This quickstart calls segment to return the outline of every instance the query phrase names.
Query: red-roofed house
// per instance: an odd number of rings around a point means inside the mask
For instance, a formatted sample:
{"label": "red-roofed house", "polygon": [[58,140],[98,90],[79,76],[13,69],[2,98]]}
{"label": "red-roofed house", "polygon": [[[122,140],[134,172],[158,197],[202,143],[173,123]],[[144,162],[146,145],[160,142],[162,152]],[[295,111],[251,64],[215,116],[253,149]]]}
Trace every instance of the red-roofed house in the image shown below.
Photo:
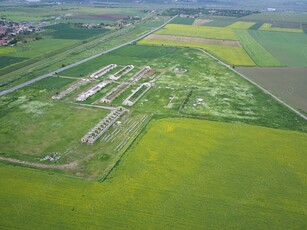
{"label": "red-roofed house", "polygon": [[1,46],[5,45],[8,41],[9,40],[1,39],[0,42],[0,46]]}
{"label": "red-roofed house", "polygon": [[0,35],[5,35],[6,33],[6,29],[2,28],[0,28]]}

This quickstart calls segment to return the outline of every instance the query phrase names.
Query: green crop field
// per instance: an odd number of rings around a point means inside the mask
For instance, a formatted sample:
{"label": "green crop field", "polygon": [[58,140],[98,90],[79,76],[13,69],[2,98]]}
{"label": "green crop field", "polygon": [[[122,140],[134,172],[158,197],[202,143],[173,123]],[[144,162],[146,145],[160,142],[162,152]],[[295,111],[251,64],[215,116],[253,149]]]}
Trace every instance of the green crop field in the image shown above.
{"label": "green crop field", "polygon": [[0,69],[7,66],[17,63],[21,62],[25,60],[27,60],[27,58],[18,57],[2,56],[1,54],[0,59]]}
{"label": "green crop field", "polygon": [[235,30],[236,34],[239,39],[240,42],[246,51],[257,65],[260,66],[279,66],[281,65],[277,59],[276,59],[264,48],[253,38],[247,30]]}
{"label": "green crop field", "polygon": [[62,23],[64,24],[58,24],[50,26],[49,26],[45,29],[51,30],[50,34],[53,38],[60,39],[71,39],[84,40],[104,33],[110,30],[106,29],[97,29],[91,28],[93,29],[81,28],[73,28],[70,24],[66,24]]}
{"label": "green crop field", "polygon": [[156,33],[156,34],[167,35],[176,35],[181,36],[198,37],[205,38],[220,39],[237,40],[237,38],[234,32],[229,28],[214,27],[198,26],[183,25],[173,24],[169,24],[157,32]]}
{"label": "green crop field", "polygon": [[178,17],[176,18],[173,20],[172,19],[172,24],[179,24],[188,25],[192,25],[195,19],[191,18]]}
{"label": "green crop field", "polygon": [[302,66],[307,67],[306,57],[307,55],[307,34],[303,33],[287,33],[283,32],[263,31],[257,31],[253,30],[249,32],[260,45],[261,45],[270,53],[283,64],[287,66]]}
{"label": "green crop field", "polygon": [[165,119],[153,121],[148,127],[145,135],[132,146],[103,184],[20,167],[16,167],[0,164],[2,178],[0,182],[1,190],[0,206],[1,214],[1,227],[8,228],[36,229],[45,226],[52,229],[89,229],[110,228],[141,229],[154,228],[177,229],[186,228],[201,229],[205,228],[280,229],[302,229],[307,225],[304,202],[306,198],[306,162],[305,158],[307,146],[306,134],[246,125],[221,123],[187,119]]}
{"label": "green crop field", "polygon": [[51,20],[55,20],[55,18],[64,14],[68,13],[73,15],[82,16],[95,15],[99,16],[107,14],[110,15],[110,14],[127,15],[134,16],[136,15],[141,16],[145,14],[141,12],[141,9],[135,8],[107,7],[96,7],[77,5],[62,6],[60,5],[39,5],[37,6],[22,6],[11,8],[13,7],[7,7],[3,6],[0,10],[0,17],[15,21],[32,21]]}
{"label": "green crop field", "polygon": [[307,13],[305,12],[301,12],[295,11],[297,12],[291,11],[288,11],[284,12],[263,12],[259,14],[254,14],[240,18],[243,20],[249,20],[272,21],[276,21],[291,22],[295,22],[306,23],[307,21]]}
{"label": "green crop field", "polygon": [[260,28],[259,26],[259,30],[269,31],[284,32],[289,32],[300,33],[304,31],[302,29],[292,28],[284,28],[272,27],[272,24],[270,23],[263,23],[263,24]]}
{"label": "green crop field", "polygon": [[243,48],[239,47],[229,46],[222,46],[218,45],[204,44],[185,42],[176,41],[160,40],[152,40],[144,39],[140,41],[139,40],[138,44],[147,45],[155,45],[172,46],[187,47],[196,48],[200,48],[208,51],[220,59],[232,65],[249,66],[255,66],[255,64],[251,58],[248,55]]}
{"label": "green crop field", "polygon": [[237,19],[236,18],[220,17],[222,18],[209,17],[208,19],[214,20],[212,21],[207,23],[203,26],[221,27],[226,27],[237,21]]}
{"label": "green crop field", "polygon": [[253,22],[246,22],[238,21],[234,23],[226,27],[229,27],[227,28],[238,29],[248,29],[257,23]]}

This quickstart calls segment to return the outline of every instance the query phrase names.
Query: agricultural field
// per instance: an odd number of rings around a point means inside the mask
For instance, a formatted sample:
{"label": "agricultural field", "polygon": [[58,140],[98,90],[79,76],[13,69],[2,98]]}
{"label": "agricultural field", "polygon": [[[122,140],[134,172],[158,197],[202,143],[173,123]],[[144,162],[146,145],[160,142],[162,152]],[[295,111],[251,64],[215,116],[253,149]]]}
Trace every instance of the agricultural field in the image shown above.
{"label": "agricultural field", "polygon": [[69,5],[65,6],[57,5],[39,5],[38,7],[32,6],[7,7],[3,6],[0,10],[0,16],[8,19],[14,21],[30,21],[55,20],[56,17],[62,16],[69,13],[69,18],[83,19],[86,18],[95,18],[103,20],[107,19],[114,21],[119,17],[134,16],[142,16],[145,14],[140,11],[142,10],[137,8],[103,7],[96,7],[77,5]]}
{"label": "agricultural field", "polygon": [[282,64],[288,66],[298,66],[307,67],[306,56],[307,58],[307,34],[303,33],[290,33],[270,31],[262,31],[250,30],[249,32],[257,42],[261,45],[278,60]]}
{"label": "agricultural field", "polygon": [[306,185],[304,178],[306,174],[306,134],[297,132],[279,130],[241,124],[234,124],[188,119],[160,119],[151,121],[143,136],[134,143],[104,183],[63,176],[55,173],[49,173],[26,168],[0,164],[0,169],[2,177],[0,181],[1,191],[0,207],[1,211],[1,225],[10,228],[36,229],[45,226],[54,229],[84,229],[111,228],[142,229],[150,227],[160,229],[199,228],[223,228],[227,227],[265,229],[302,229],[306,224],[304,205]]}
{"label": "agricultural field", "polygon": [[271,23],[265,23],[258,29],[260,30],[269,31],[286,32],[300,33],[304,31],[303,30],[298,28],[287,28],[273,27]]}
{"label": "agricultural field", "polygon": [[229,27],[227,28],[238,29],[248,29],[254,25],[256,24],[253,22],[246,22],[238,21],[234,23],[226,27]]}
{"label": "agricultural field", "polygon": [[237,40],[237,38],[234,32],[229,28],[212,27],[196,26],[183,25],[173,24],[169,24],[157,32],[155,34],[166,35],[186,36],[193,37],[207,38],[216,39],[220,39]]}
{"label": "agricultural field", "polygon": [[201,26],[211,22],[213,20],[205,19],[198,18],[194,20],[193,25],[197,26]]}
{"label": "agricultural field", "polygon": [[179,17],[175,18],[172,22],[172,24],[177,24],[188,25],[192,25],[195,19],[192,18]]}
{"label": "agricultural field", "polygon": [[215,56],[224,61],[232,65],[245,66],[255,66],[255,64],[251,58],[250,58],[242,47],[234,46],[217,45],[211,44],[197,43],[193,43],[190,41],[175,41],[169,40],[169,36],[166,36],[166,38],[162,40],[151,40],[146,38],[137,43],[143,45],[153,45],[183,47],[199,48],[207,51],[211,53]]}
{"label": "agricultural field", "polygon": [[[118,30],[116,30],[111,33],[105,33],[100,36],[91,38],[90,40],[85,41],[66,39],[54,39],[50,36],[45,39],[39,40],[35,42],[21,45],[18,47],[1,47],[0,52],[2,53],[6,53],[5,56],[19,56],[26,57],[29,55],[37,56],[37,58],[33,58],[10,66],[4,69],[0,70],[1,77],[0,81],[2,85],[1,90],[5,90],[9,87],[19,84],[38,76],[57,69],[64,65],[67,65],[98,53],[116,46],[128,41],[132,40],[141,35],[164,23],[168,19],[165,17],[159,17],[154,20],[148,19],[134,25]],[[56,45],[60,40],[60,47]],[[43,55],[41,51],[44,51]]]}
{"label": "agricultural field", "polygon": [[[162,25],[169,17],[160,16],[165,8],[154,11],[152,7],[91,6],[62,4],[57,6],[21,7],[11,11],[6,7],[0,10],[0,14],[20,20],[32,17],[34,21],[59,19],[61,23],[45,27],[43,39],[10,47],[0,47],[0,87],[0,91],[89,57],[96,57],[63,71],[53,72],[51,76],[1,97],[0,104],[0,229],[37,229],[47,226],[51,229],[204,229],[303,229],[307,224],[304,202],[307,198],[306,187],[307,122],[303,115],[296,113],[249,81],[254,81],[302,113],[306,115],[306,34],[284,32],[287,28],[293,30],[300,29],[303,21],[272,21],[264,19],[238,18],[213,16],[194,19],[178,17],[158,31],[138,41],[134,39]],[[144,18],[120,29],[80,29],[68,22],[97,22],[110,23],[130,16],[138,16]],[[99,55],[93,55],[125,43],[122,47]],[[283,32],[261,30],[265,28],[282,28]],[[36,15],[30,15],[32,8]]]}
{"label": "agricultural field", "polygon": [[307,94],[307,86],[306,82],[307,80],[306,76],[307,72],[307,68],[299,67],[286,67],[264,68],[255,67],[251,68],[242,68],[238,67],[237,70],[255,82],[267,89],[275,95],[282,99],[284,101],[292,105],[302,111],[307,112],[307,100],[306,102]]}
{"label": "agricultural field", "polygon": [[253,60],[257,65],[258,66],[279,66],[281,65],[277,59],[275,58],[258,43],[247,30],[235,30],[236,34],[239,39],[240,42],[246,51]]}
{"label": "agricultural field", "polygon": [[[130,45],[92,60],[61,73],[61,77],[49,77],[26,88],[3,97],[1,108],[6,108],[2,110],[1,123],[3,152],[1,156],[12,157],[37,163],[42,157],[57,151],[62,157],[59,163],[63,164],[72,161],[79,161],[83,168],[68,170],[68,174],[81,175],[92,178],[98,178],[123,151],[116,151],[117,147],[124,150],[124,143],[129,143],[138,132],[141,127],[136,125],[135,121],[144,119],[141,125],[146,123],[152,114],[175,116],[185,115],[202,116],[214,120],[242,122],[305,131],[306,127],[304,121],[248,83],[226,67],[224,67],[201,51],[187,48]],[[143,83],[154,80],[154,84],[148,92],[132,107],[127,107],[130,112],[126,114],[122,121],[126,122],[124,127],[116,127],[112,129],[103,137],[107,141],[100,141],[89,147],[79,142],[81,137],[96,123],[109,113],[108,108],[122,106],[123,100],[131,94],[131,90]],[[111,74],[126,65],[131,64],[136,67],[120,80],[111,84],[84,102],[76,104],[76,98],[83,92],[105,80],[103,77],[81,87],[59,101],[53,101],[51,97],[78,81],[80,77],[86,77],[102,67],[112,63],[119,65]],[[106,94],[121,83],[128,80],[143,66],[149,64],[154,71],[151,78],[147,77],[132,85],[109,104],[105,104],[99,101]],[[172,72],[175,67],[184,68],[188,71],[184,74]],[[109,158],[101,162],[97,162],[97,157],[106,153]],[[78,128],[73,127],[76,121],[80,121]],[[91,152],[89,161],[83,159]],[[125,130],[121,134],[115,135],[119,130]],[[186,59],[195,61],[187,63]],[[48,143],[49,138],[54,140]],[[31,141],[33,138],[38,141]],[[16,141],[21,144],[16,145]]]}
{"label": "agricultural field", "polygon": [[100,35],[110,30],[103,28],[96,29],[96,28],[89,29],[87,28],[73,28],[71,24],[58,24],[46,27],[45,29],[48,30],[48,35],[50,35],[55,39],[68,39],[85,40],[90,38],[94,36]]}
{"label": "agricultural field", "polygon": [[275,22],[273,21],[286,22],[292,22],[307,23],[307,13],[305,12],[297,12],[290,11],[292,12],[287,11],[289,12],[263,12],[258,14],[254,14],[240,18],[243,20],[260,21],[270,21]]}

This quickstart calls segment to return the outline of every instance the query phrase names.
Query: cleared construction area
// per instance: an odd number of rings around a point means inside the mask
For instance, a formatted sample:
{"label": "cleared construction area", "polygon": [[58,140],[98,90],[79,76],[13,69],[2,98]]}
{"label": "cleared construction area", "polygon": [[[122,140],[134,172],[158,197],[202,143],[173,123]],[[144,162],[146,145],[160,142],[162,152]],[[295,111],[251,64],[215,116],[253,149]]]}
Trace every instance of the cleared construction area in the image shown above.
{"label": "cleared construction area", "polygon": [[223,39],[211,39],[205,38],[191,37],[185,36],[167,35],[152,34],[147,37],[146,36],[146,40],[168,41],[179,42],[183,42],[200,44],[217,45],[228,46],[241,47],[240,43],[239,41]]}
{"label": "cleared construction area", "polygon": [[115,109],[109,114],[104,118],[83,137],[81,138],[81,142],[86,143],[87,143],[90,145],[94,144],[97,139],[98,139],[112,126],[124,113],[128,111],[128,110],[122,107],[119,107]]}

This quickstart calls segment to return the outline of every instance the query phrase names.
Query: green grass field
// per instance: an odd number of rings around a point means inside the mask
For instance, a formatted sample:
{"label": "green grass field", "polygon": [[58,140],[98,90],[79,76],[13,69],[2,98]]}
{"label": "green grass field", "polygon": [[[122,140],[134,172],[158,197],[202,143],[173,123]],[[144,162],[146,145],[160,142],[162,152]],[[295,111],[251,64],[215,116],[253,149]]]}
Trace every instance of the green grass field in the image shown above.
{"label": "green grass field", "polygon": [[307,34],[303,33],[288,33],[284,32],[262,31],[258,31],[252,30],[254,31],[249,31],[256,41],[261,45],[270,53],[283,64],[287,66],[300,66],[307,67],[306,56],[307,58]]}
{"label": "green grass field", "polygon": [[2,56],[1,54],[0,59],[0,69],[7,66],[12,65],[16,63],[22,62],[23,61],[28,59],[26,58],[18,57]]}
{"label": "green grass field", "polygon": [[243,20],[247,19],[248,20],[253,20],[258,21],[256,20],[265,21],[274,21],[291,22],[295,22],[306,23],[307,21],[307,13],[305,12],[301,12],[295,11],[297,12],[292,11],[289,11],[285,12],[263,12],[259,14],[254,14],[244,17],[240,18]]}
{"label": "green grass field", "polygon": [[176,35],[181,36],[196,37],[205,38],[220,39],[237,40],[237,38],[234,32],[229,28],[214,27],[198,26],[183,25],[173,24],[169,24],[157,32],[156,33],[156,34],[167,35]]}
{"label": "green grass field", "polygon": [[78,5],[72,5],[72,4],[68,6],[54,5],[22,6],[11,8],[13,7],[5,6],[1,7],[0,12],[0,16],[7,19],[15,21],[32,21],[51,20],[55,21],[55,17],[59,16],[63,16],[63,14],[69,13],[73,15],[96,15],[100,16],[106,14],[118,14],[134,16],[136,15],[141,16],[145,14],[138,8],[106,7],[98,7]]}
{"label": "green grass field", "polygon": [[33,155],[40,156],[55,152],[60,152],[79,142],[82,136],[95,124],[105,116],[108,112],[103,110],[94,108],[88,109],[76,105],[64,103],[54,103],[50,98],[56,92],[73,81],[72,79],[56,78],[49,77],[32,85],[31,87],[27,88],[22,92],[16,92],[15,97],[10,95],[2,97],[1,107],[6,109],[1,110],[1,127],[0,140],[1,152],[10,155]]}
{"label": "green grass field", "polygon": [[253,38],[247,30],[235,30],[236,34],[239,39],[240,42],[246,51],[257,65],[260,66],[279,66],[281,65],[277,59],[276,59],[264,48]]}
{"label": "green grass field", "polygon": [[185,228],[202,229],[234,228],[247,229],[303,229],[307,224],[304,202],[306,198],[306,162],[305,158],[307,146],[306,134],[289,131],[284,131],[240,124],[233,124],[184,119],[164,119],[151,122],[144,136],[133,145],[104,183],[100,183],[19,167],[0,164],[1,178],[0,183],[1,189],[0,204],[2,228],[38,229],[47,226],[52,229],[90,229],[111,228],[140,229],[181,229]]}
{"label": "green grass field", "polygon": [[249,66],[255,66],[255,64],[251,58],[248,55],[243,48],[239,47],[229,46],[224,46],[205,44],[194,43],[174,41],[162,40],[152,40],[144,39],[140,41],[139,40],[138,44],[145,45],[153,45],[174,46],[183,47],[200,48],[208,51],[220,59],[232,65]]}
{"label": "green grass field", "polygon": [[170,23],[175,24],[179,24],[188,25],[192,25],[195,19],[191,18],[177,17]]}
{"label": "green grass field", "polygon": [[85,28],[74,28],[71,26],[73,25],[61,23],[63,24],[58,24],[47,27],[45,28],[52,31],[47,34],[50,34],[53,38],[58,39],[67,39],[84,40],[88,39],[94,36],[100,35],[110,30],[102,28],[97,29],[93,28],[89,29]]}

